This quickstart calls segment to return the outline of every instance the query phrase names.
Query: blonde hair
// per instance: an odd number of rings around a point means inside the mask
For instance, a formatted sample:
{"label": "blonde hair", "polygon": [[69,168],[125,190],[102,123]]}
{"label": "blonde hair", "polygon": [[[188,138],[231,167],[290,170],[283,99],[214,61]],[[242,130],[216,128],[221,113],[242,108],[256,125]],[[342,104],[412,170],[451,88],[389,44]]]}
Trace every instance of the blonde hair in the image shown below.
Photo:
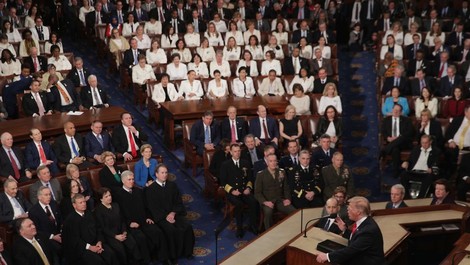
{"label": "blonde hair", "polygon": [[290,110],[294,110],[294,114],[296,111],[296,110],[295,106],[294,106],[290,104],[286,106],[285,111],[285,115],[287,115],[287,114]]}
{"label": "blonde hair", "polygon": [[116,159],[116,156],[114,155],[115,154],[109,151],[106,151],[101,154],[101,158],[104,164],[105,159],[109,156],[113,157],[113,159]]}
{"label": "blonde hair", "polygon": [[328,90],[330,86],[333,86],[334,90],[334,97],[338,96],[338,93],[337,88],[335,84],[336,83],[330,82],[325,85],[322,95],[325,96],[329,95],[328,94]]}
{"label": "blonde hair", "polygon": [[152,152],[152,146],[149,144],[143,144],[140,148],[140,153],[142,154],[148,147]]}
{"label": "blonde hair", "polygon": [[362,213],[362,215],[367,216],[369,216],[371,211],[369,202],[367,199],[367,198],[360,196],[355,196],[348,200],[350,206],[353,207]]}

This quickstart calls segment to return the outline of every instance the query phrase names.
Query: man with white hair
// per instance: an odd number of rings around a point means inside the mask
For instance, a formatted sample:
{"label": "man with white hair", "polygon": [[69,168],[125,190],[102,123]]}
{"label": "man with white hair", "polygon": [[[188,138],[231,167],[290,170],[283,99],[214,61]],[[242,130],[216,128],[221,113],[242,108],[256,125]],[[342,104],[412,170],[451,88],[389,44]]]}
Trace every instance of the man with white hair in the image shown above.
{"label": "man with white hair", "polygon": [[13,147],[13,136],[9,132],[5,132],[1,134],[0,139],[2,146],[0,149],[0,177],[6,178],[13,177],[16,181],[23,182],[28,180],[32,178],[32,173],[25,166],[24,159],[24,155],[22,151],[17,147]]}
{"label": "man with white hair", "polygon": [[98,83],[96,75],[89,75],[87,80],[89,85],[81,89],[80,94],[81,99],[83,107],[87,109],[109,107],[108,100],[107,92],[103,89],[98,87]]}
{"label": "man with white hair", "polygon": [[403,201],[405,194],[405,187],[400,184],[396,184],[391,187],[390,197],[391,195],[391,201],[386,204],[386,209],[392,209],[408,207],[406,203]]}

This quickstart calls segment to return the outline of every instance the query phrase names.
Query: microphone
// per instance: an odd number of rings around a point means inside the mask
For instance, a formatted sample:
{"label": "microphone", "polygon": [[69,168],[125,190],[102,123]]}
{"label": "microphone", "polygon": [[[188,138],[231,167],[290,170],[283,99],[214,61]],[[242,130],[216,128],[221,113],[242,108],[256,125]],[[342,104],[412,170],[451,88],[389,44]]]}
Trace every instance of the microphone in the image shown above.
{"label": "microphone", "polygon": [[327,215],[317,218],[312,219],[307,222],[304,228],[304,238],[308,237],[307,236],[307,228],[308,224],[312,222],[313,221],[319,220],[325,218],[336,218],[338,214],[334,213],[333,214]]}

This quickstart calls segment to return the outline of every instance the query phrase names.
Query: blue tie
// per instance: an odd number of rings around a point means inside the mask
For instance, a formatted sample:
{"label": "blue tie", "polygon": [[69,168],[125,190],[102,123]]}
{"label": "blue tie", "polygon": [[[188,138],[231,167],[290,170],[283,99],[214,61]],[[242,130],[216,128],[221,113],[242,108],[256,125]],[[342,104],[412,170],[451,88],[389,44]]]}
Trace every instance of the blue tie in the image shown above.
{"label": "blue tie", "polygon": [[103,140],[101,136],[101,135],[97,135],[97,139],[103,149],[104,146],[103,144]]}
{"label": "blue tie", "polygon": [[46,187],[50,189],[51,193],[52,196],[55,201],[56,201],[56,199],[53,191],[49,183],[46,183]]}
{"label": "blue tie", "polygon": [[210,135],[209,126],[206,126],[205,131],[205,144],[210,144],[211,142]]}
{"label": "blue tie", "polygon": [[73,137],[71,138],[71,142],[72,150],[73,152],[76,157],[80,155],[79,154],[75,145]]}

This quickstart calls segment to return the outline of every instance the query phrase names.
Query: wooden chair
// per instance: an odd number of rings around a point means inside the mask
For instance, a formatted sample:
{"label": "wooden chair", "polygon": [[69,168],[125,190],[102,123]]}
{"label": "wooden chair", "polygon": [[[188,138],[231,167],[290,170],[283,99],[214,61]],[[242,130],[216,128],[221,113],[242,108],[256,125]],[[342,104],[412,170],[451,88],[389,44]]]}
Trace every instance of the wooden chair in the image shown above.
{"label": "wooden chair", "polygon": [[134,96],[134,103],[139,105],[140,109],[142,110],[145,103],[148,97],[148,92],[142,90],[142,86],[140,84],[134,83],[132,84]]}
{"label": "wooden chair", "polygon": [[199,165],[203,165],[203,157],[197,154],[196,149],[196,148],[190,141],[190,135],[191,129],[195,121],[184,121],[182,122],[183,132],[183,146],[185,157],[185,158],[184,162],[185,166],[191,165],[192,171],[192,176],[195,177],[197,172],[197,166]]}
{"label": "wooden chair", "polygon": [[208,152],[204,152],[203,158],[205,186],[203,192],[206,197],[212,197],[216,202],[225,197],[225,191],[223,190],[220,191],[218,179],[211,173],[209,169],[214,153],[214,151],[206,151]]}

